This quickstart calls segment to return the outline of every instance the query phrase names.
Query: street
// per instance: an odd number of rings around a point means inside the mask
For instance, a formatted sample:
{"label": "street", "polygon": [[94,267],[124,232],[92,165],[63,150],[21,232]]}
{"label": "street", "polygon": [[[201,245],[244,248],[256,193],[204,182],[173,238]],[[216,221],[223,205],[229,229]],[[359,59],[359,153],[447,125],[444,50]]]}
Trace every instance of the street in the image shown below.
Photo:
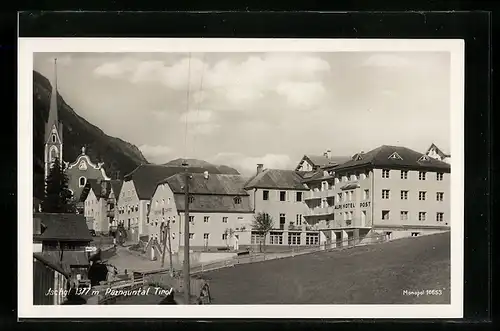
{"label": "street", "polygon": [[127,247],[117,246],[117,252],[114,256],[107,260],[107,263],[113,265],[118,269],[118,273],[122,275],[125,269],[130,273],[131,271],[135,271],[139,272],[160,269],[161,265],[161,261],[151,261],[136,255],[135,255],[128,251]]}

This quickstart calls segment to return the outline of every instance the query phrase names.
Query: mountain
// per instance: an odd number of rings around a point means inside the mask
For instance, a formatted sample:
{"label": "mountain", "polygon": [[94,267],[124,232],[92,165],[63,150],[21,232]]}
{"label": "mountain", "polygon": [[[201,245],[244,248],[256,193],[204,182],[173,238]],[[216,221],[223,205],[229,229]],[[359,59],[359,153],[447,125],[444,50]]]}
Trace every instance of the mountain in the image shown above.
{"label": "mountain", "polygon": [[[211,169],[216,170],[215,172],[218,172],[226,174],[232,174],[239,175],[240,173],[235,169],[228,166],[222,165],[215,165],[203,160],[193,159],[186,159],[186,161],[190,167],[195,167],[206,168],[210,172]],[[185,159],[179,158],[169,161],[163,165],[170,166],[181,166]]]}
{"label": "mountain", "polygon": [[[148,162],[137,147],[121,139],[106,135],[103,131],[80,116],[58,94],[58,116],[63,125],[63,160],[71,163],[80,155],[82,146],[86,146],[86,153],[94,163],[104,162],[104,168],[110,178],[121,178],[132,171],[138,166]],[[43,197],[44,177],[44,143],[45,125],[48,119],[50,96],[52,88],[48,79],[34,70],[33,75],[33,133],[34,155],[34,196]]]}

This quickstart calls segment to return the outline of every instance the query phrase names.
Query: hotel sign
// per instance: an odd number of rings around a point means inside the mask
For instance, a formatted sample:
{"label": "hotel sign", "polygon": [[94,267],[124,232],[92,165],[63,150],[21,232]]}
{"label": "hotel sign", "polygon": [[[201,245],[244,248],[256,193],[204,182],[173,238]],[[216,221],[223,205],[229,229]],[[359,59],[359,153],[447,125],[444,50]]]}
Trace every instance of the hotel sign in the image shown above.
{"label": "hotel sign", "polygon": [[172,210],[171,206],[170,208],[163,208],[160,210],[156,210],[154,211],[154,215],[164,215],[164,214],[172,211]]}
{"label": "hotel sign", "polygon": [[[351,208],[355,208],[355,203],[347,203],[343,204],[335,205],[335,207],[334,207],[336,210],[341,209]],[[360,203],[360,207],[369,207],[371,203],[372,202],[368,201],[366,202],[362,202]]]}

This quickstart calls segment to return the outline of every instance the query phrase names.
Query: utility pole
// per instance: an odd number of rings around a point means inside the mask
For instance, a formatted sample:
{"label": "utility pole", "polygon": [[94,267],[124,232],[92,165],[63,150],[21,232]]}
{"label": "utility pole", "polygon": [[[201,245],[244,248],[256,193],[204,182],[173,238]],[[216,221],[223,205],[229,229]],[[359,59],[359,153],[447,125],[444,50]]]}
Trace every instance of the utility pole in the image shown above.
{"label": "utility pole", "polygon": [[185,182],[184,186],[185,200],[185,210],[184,233],[184,263],[183,267],[184,279],[184,286],[185,304],[190,304],[190,268],[189,253],[190,249],[189,222],[189,180],[190,176],[189,175],[186,161],[182,165],[186,167],[185,170]]}

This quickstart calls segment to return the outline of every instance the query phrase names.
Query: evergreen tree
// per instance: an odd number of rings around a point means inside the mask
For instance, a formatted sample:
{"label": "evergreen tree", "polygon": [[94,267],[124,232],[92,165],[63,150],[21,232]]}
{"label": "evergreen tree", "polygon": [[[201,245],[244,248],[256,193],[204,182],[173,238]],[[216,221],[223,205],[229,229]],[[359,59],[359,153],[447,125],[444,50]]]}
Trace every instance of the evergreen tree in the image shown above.
{"label": "evergreen tree", "polygon": [[48,213],[76,213],[76,208],[71,191],[68,188],[68,178],[65,172],[64,165],[56,158],[50,170],[46,180],[44,199],[42,202],[42,211]]}

